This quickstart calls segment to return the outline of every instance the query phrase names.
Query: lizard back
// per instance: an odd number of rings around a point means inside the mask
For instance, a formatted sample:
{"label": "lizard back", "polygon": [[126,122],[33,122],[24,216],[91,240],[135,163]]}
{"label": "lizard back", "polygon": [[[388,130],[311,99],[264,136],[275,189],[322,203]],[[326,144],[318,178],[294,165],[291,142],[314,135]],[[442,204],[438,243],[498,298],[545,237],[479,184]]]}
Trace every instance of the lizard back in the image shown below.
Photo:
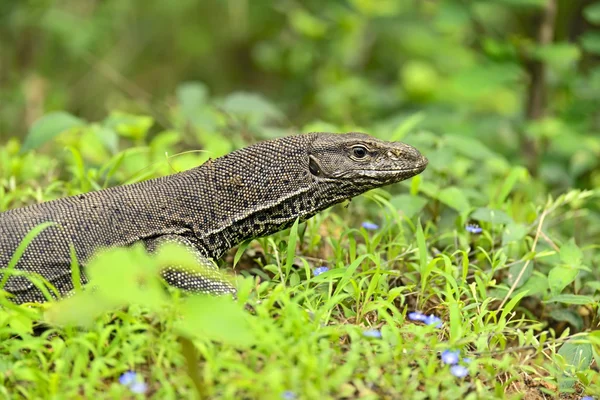
{"label": "lizard back", "polygon": [[[380,141],[363,134],[341,134],[315,133],[288,137],[258,143],[184,172],[129,185],[115,187],[12,210],[0,214],[0,267],[5,267],[24,236],[38,224],[50,221],[57,224],[42,231],[29,245],[17,264],[16,269],[37,273],[53,283],[71,276],[71,244],[81,265],[85,265],[99,249],[131,244],[171,235],[182,237],[191,242],[204,257],[217,258],[243,240],[263,236],[291,226],[298,217],[303,221],[321,210],[373,188],[402,180],[421,172],[428,162],[416,149],[404,144]],[[31,290],[34,286],[26,276],[10,276],[4,289],[14,293]]]}

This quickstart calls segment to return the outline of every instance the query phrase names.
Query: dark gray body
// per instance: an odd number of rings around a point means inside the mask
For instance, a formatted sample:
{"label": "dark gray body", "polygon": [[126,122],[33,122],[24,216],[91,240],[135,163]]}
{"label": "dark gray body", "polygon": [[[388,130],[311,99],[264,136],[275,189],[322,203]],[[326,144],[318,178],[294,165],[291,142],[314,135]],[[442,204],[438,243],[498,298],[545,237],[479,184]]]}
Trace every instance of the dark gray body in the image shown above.
{"label": "dark gray body", "polygon": [[[428,162],[412,147],[402,144],[384,142],[359,134],[336,135],[323,133],[293,136],[259,143],[184,172],[135,184],[116,187],[8,211],[0,214],[0,267],[6,267],[20,242],[31,229],[43,222],[51,221],[59,224],[46,229],[34,239],[18,262],[17,269],[39,274],[55,285],[62,295],[72,290],[70,243],[74,247],[79,263],[84,266],[99,249],[132,244],[142,240],[151,250],[157,241],[173,239],[189,245],[202,257],[217,259],[227,250],[244,240],[270,234],[291,226],[298,216],[302,221],[332,205],[376,187],[402,180],[421,172]],[[390,176],[379,176],[376,168],[370,167],[353,176],[335,170],[355,155],[357,144],[364,141],[368,149],[381,146],[379,153],[385,152],[385,145],[404,154],[403,172]],[[11,276],[4,289],[15,295],[14,302],[43,301],[43,297],[26,276]],[[167,281],[188,290],[204,290],[207,282],[200,281],[178,282],[177,277],[171,276]],[[393,163],[385,166],[380,158],[377,165],[392,169]],[[217,288],[208,288],[212,291],[227,291]],[[350,167],[357,160],[350,160]]]}

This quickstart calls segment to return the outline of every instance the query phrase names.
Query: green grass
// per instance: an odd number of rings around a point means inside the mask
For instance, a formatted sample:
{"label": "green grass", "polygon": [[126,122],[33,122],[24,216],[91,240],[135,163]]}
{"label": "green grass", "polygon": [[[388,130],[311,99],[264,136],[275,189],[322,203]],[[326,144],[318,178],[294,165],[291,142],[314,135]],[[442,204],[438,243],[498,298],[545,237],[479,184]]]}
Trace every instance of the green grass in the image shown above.
{"label": "green grass", "polygon": [[[456,398],[475,399],[555,397],[576,398],[584,394],[600,395],[596,366],[600,336],[592,330],[597,327],[598,256],[595,242],[598,192],[570,190],[551,197],[545,182],[536,180],[491,151],[483,163],[464,156],[457,146],[452,165],[435,162],[422,176],[385,190],[375,190],[344,205],[337,206],[285,232],[244,244],[225,257],[224,264],[234,269],[239,291],[237,303],[229,299],[184,295],[175,290],[166,291],[157,277],[160,266],[193,262],[180,249],[172,248],[152,257],[139,248],[113,250],[102,255],[87,269],[97,291],[80,293],[59,303],[16,306],[3,298],[0,313],[0,395],[6,398],[214,398],[233,399]],[[1,208],[6,209],[152,175],[160,175],[202,160],[205,155],[192,153],[160,163],[163,155],[143,143],[138,151],[122,151],[92,163],[73,146],[60,162],[40,153],[36,163],[31,162],[32,153],[18,154],[18,142],[0,148],[0,154],[11,157],[3,170]],[[439,357],[444,350],[458,350],[469,375],[463,378],[455,377]],[[452,154],[452,143],[422,133],[420,149],[430,156],[440,148]],[[147,385],[146,394],[135,394],[118,380],[127,371],[135,371]],[[413,310],[441,317],[442,327],[410,321],[407,314]],[[482,233],[471,233],[464,227],[471,222],[481,225]],[[330,270],[315,277],[313,270],[324,265]],[[367,221],[378,224],[374,230],[360,226]],[[62,177],[51,184],[45,180],[54,175]],[[146,283],[142,289],[138,285],[141,276]]]}

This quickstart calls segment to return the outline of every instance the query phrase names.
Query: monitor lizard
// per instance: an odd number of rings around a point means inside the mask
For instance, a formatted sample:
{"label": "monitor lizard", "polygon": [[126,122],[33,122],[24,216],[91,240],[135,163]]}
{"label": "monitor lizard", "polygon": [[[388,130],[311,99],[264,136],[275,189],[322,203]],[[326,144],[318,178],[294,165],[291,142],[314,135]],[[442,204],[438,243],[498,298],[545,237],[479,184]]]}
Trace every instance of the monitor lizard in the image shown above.
{"label": "monitor lizard", "polygon": [[[130,245],[142,241],[151,252],[162,243],[175,241],[190,247],[200,261],[219,258],[228,250],[245,240],[265,236],[292,226],[296,219],[304,221],[324,209],[372,189],[402,181],[422,172],[429,162],[415,147],[398,142],[383,141],[361,133],[309,133],[264,141],[236,151],[186,171],[163,177],[54,200],[0,213],[0,268],[6,268],[13,254],[27,233],[39,224],[50,221],[57,224],[45,229],[30,242],[14,268],[26,275],[8,277],[4,289],[13,295],[12,300],[17,303],[47,301],[42,292],[27,278],[26,273],[39,274],[55,286],[62,296],[73,290],[71,271],[71,246],[82,268],[81,281],[86,284],[85,265],[99,249]],[[188,273],[175,268],[163,271],[163,278],[170,284],[185,290],[215,293],[235,293],[232,284],[208,276]]]}

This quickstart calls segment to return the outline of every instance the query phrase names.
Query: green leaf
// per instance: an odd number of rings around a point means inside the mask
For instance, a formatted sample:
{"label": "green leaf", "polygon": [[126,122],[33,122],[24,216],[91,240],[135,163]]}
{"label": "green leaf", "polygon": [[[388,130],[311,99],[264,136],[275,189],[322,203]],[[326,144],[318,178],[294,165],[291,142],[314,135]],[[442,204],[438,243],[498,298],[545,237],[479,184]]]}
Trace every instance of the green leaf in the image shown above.
{"label": "green leaf", "polygon": [[[512,286],[519,275],[526,261],[521,261],[516,263],[509,268],[508,279],[507,278],[508,284]],[[523,274],[519,282],[515,287],[518,288],[524,285],[528,280],[532,274],[533,270],[533,263],[529,262],[524,273]]]}
{"label": "green leaf", "polygon": [[539,8],[543,7],[546,3],[547,0],[497,0],[501,3],[505,3],[505,4],[517,7],[534,7]]}
{"label": "green leaf", "polygon": [[560,249],[560,259],[563,263],[575,268],[580,266],[583,259],[583,254],[576,244],[572,237],[570,240],[562,245]]}
{"label": "green leaf", "polygon": [[600,2],[595,2],[591,4],[584,8],[583,13],[586,19],[590,22],[596,24],[600,24]]}
{"label": "green leaf", "polygon": [[516,241],[520,241],[526,236],[528,232],[528,228],[524,224],[510,223],[505,228],[503,232],[502,239],[502,245],[505,246],[505,245]]}
{"label": "green leaf", "polygon": [[560,390],[563,391],[573,388],[576,382],[575,373],[588,369],[591,363],[593,355],[592,345],[589,343],[581,343],[581,339],[575,338],[571,338],[561,346],[557,354],[563,357],[567,364],[571,366],[558,380]]}
{"label": "green leaf", "polygon": [[284,119],[284,116],[281,111],[261,95],[253,93],[241,92],[235,92],[226,97],[223,103],[223,108],[228,112],[232,114],[247,118],[254,123],[260,124],[268,120],[273,120],[280,121]]}
{"label": "green leaf", "polygon": [[309,37],[316,38],[322,37],[327,32],[327,26],[324,22],[305,11],[299,8],[297,8],[289,13],[290,23],[293,28],[299,33]]}
{"label": "green leaf", "polygon": [[105,124],[108,128],[113,129],[121,136],[137,140],[141,140],[145,138],[154,123],[153,118],[148,116],[131,114],[115,111],[109,117],[105,122]]}
{"label": "green leaf", "polygon": [[33,320],[27,315],[23,313],[13,313],[9,318],[8,324],[13,331],[17,334],[23,337],[24,336],[33,333]]}
{"label": "green leaf", "polygon": [[[427,273],[425,272],[427,268],[427,261],[428,253],[424,234],[420,219],[418,220],[416,236],[417,240],[417,244],[419,251],[419,270],[422,276],[422,282],[426,281],[427,277]],[[422,286],[425,287],[425,285]]]}
{"label": "green leaf", "polygon": [[184,82],[177,87],[176,94],[177,99],[180,105],[186,114],[196,112],[206,103],[208,96],[208,89],[206,85],[200,82]]}
{"label": "green leaf", "polygon": [[176,329],[186,336],[192,338],[205,338],[219,342],[242,346],[247,346],[251,345],[255,342],[255,338],[250,328],[249,319],[249,315],[244,312],[242,307],[231,299],[224,296],[219,297],[208,295],[198,295],[186,299],[181,309],[181,317],[176,323]]}
{"label": "green leaf", "polygon": [[564,43],[554,43],[538,48],[534,51],[534,56],[538,59],[557,68],[564,68],[572,65],[578,61],[581,56],[581,52],[578,46],[570,43],[562,42]]}
{"label": "green leaf", "polygon": [[285,266],[286,276],[289,276],[295,258],[296,252],[296,246],[298,239],[298,230],[299,218],[297,218],[292,226],[290,230],[287,249],[286,262]]}
{"label": "green leaf", "polygon": [[549,316],[558,321],[563,321],[567,322],[574,327],[576,331],[581,331],[583,328],[583,320],[580,315],[570,310],[557,308],[550,311]]}
{"label": "green leaf", "polygon": [[584,305],[588,305],[593,304],[598,302],[595,298],[588,296],[569,294],[561,294],[563,295],[558,295],[551,298],[544,303],[556,302],[565,304]]}
{"label": "green leaf", "polygon": [[425,119],[424,113],[419,112],[410,116],[403,121],[394,131],[391,136],[390,141],[397,141],[401,140],[404,136],[412,130],[420,123]]}
{"label": "green leaf", "polygon": [[[157,261],[146,253],[142,246],[134,246],[130,248],[114,248],[101,253],[92,260],[87,268],[91,286],[95,286],[95,292],[114,305],[142,304],[150,309],[155,310],[162,306],[167,298],[159,279]],[[162,246],[156,259],[163,253]]]}
{"label": "green leaf", "polygon": [[548,281],[551,292],[553,296],[560,294],[565,287],[573,282],[578,274],[580,270],[566,266],[557,266],[550,270],[548,277]]}
{"label": "green leaf", "polygon": [[[539,294],[543,294],[547,291],[548,287],[547,277],[535,272],[527,279],[526,279],[524,284],[520,287],[519,292],[523,291],[527,291],[528,295],[533,296]],[[520,271],[516,271],[517,274]],[[524,274],[527,275],[527,272]]]}
{"label": "green leaf", "polygon": [[468,200],[464,194],[462,190],[457,187],[449,187],[442,190],[437,196],[438,200],[450,207],[461,213],[470,210],[470,204]]}
{"label": "green leaf", "polygon": [[512,167],[509,174],[506,179],[502,180],[502,184],[499,196],[494,200],[494,204],[500,205],[503,204],[517,182],[525,180],[529,175],[527,169],[523,167],[518,166],[516,167]]}
{"label": "green leaf", "polygon": [[584,49],[590,53],[596,54],[600,54],[600,32],[585,32],[580,38],[581,44]]}
{"label": "green leaf", "polygon": [[406,216],[407,218],[411,218],[420,212],[424,207],[427,203],[427,199],[419,196],[415,196],[405,194],[401,195],[395,196],[390,200],[390,204],[402,215]]}
{"label": "green leaf", "polygon": [[206,85],[200,82],[185,82],[178,86],[176,92],[176,96],[182,112],[186,119],[192,122],[197,126],[208,127],[212,126],[211,115],[205,108],[208,97],[208,89]]}
{"label": "green leaf", "polygon": [[496,210],[488,208],[479,208],[471,214],[471,218],[482,222],[488,222],[492,224],[514,224],[513,220],[504,212],[500,210]]}
{"label": "green leaf", "polygon": [[451,135],[445,135],[444,140],[448,146],[455,150],[457,153],[462,154],[470,158],[477,160],[486,160],[499,157],[479,140],[467,136]]}
{"label": "green leaf", "polygon": [[73,128],[80,127],[85,125],[84,121],[64,111],[55,112],[49,113],[37,120],[29,130],[22,146],[21,151],[23,152],[38,148],[45,143],[49,141],[61,133]]}

